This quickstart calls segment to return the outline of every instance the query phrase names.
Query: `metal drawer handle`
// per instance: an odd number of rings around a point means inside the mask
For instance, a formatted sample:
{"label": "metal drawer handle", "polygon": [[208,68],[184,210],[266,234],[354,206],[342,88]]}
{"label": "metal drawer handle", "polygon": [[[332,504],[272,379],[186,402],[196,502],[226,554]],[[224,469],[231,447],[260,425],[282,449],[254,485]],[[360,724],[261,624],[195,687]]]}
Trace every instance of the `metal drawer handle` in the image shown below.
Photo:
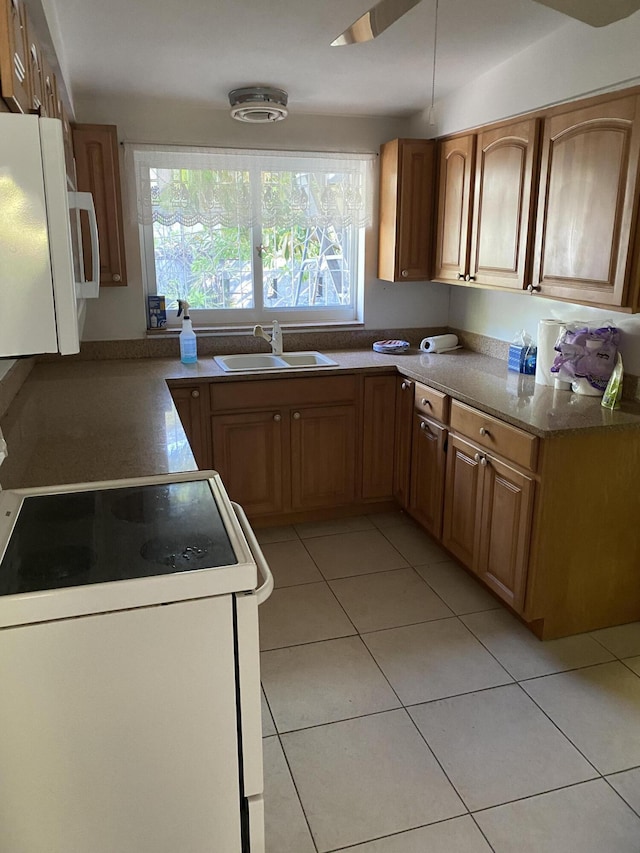
{"label": "metal drawer handle", "polygon": [[421,405],[423,406],[427,406],[432,407],[432,405],[431,401],[426,398],[422,398],[421,401]]}
{"label": "metal drawer handle", "polygon": [[428,430],[428,426],[423,420],[420,424],[420,429],[425,431]]}
{"label": "metal drawer handle", "polygon": [[485,437],[491,437],[491,433],[490,432],[487,428],[483,427],[481,427],[479,431],[480,436]]}
{"label": "metal drawer handle", "polygon": [[274,580],[270,569],[244,511],[242,507],[237,503],[232,501],[231,503],[239,523],[242,529],[259,571],[263,578],[264,582],[255,592],[258,606],[269,598],[274,588]]}
{"label": "metal drawer handle", "polygon": [[488,462],[487,458],[483,454],[477,453],[474,456],[474,461],[478,464],[479,464],[483,467],[487,466]]}

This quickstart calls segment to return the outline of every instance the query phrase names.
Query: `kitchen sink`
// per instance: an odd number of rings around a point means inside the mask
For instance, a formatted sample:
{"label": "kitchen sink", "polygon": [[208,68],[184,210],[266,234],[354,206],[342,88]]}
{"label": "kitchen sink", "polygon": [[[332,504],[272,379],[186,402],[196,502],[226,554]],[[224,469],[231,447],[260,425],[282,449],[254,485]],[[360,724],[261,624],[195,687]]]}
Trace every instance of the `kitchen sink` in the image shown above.
{"label": "kitchen sink", "polygon": [[285,370],[337,366],[337,362],[317,351],[309,351],[305,352],[295,352],[285,353],[281,356],[259,353],[219,356],[215,356],[214,361],[227,372],[248,372],[268,370]]}

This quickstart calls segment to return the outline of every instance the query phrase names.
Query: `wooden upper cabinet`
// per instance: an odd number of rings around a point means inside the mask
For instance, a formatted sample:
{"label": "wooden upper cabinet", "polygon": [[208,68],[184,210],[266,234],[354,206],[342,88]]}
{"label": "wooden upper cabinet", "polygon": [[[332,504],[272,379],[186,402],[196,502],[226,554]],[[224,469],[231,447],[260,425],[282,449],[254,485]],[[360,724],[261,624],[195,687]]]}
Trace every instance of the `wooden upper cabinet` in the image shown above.
{"label": "wooden upper cabinet", "polygon": [[28,55],[30,86],[30,94],[31,110],[39,113],[42,115],[46,115],[46,101],[43,86],[43,62],[42,51],[38,40],[33,31],[32,27],[28,25],[27,33],[28,37]]}
{"label": "wooden upper cabinet", "polygon": [[52,118],[61,118],[56,77],[49,63],[44,54],[41,54],[42,85],[43,103],[43,115]]}
{"label": "wooden upper cabinet", "polygon": [[441,141],[439,148],[439,161],[435,263],[434,276],[436,280],[462,281],[469,273],[468,265],[471,211],[471,197],[476,135],[469,135]]}
{"label": "wooden upper cabinet", "polygon": [[388,281],[424,281],[431,277],[435,151],[436,143],[430,140],[414,139],[395,139],[381,146],[378,278]]}
{"label": "wooden upper cabinet", "polygon": [[554,115],[544,122],[533,279],[541,294],[614,306],[624,306],[627,300],[633,249],[634,211],[640,146],[639,95],[610,99],[594,106]]}
{"label": "wooden upper cabinet", "polygon": [[25,4],[20,0],[0,0],[0,93],[7,103],[11,111],[26,113],[31,107],[31,99],[27,31],[27,14]]}
{"label": "wooden upper cabinet", "polygon": [[[116,127],[111,125],[97,125],[82,124],[73,126],[73,143],[76,165],[78,190],[91,192],[96,210],[100,251],[100,285],[126,285],[126,276],[119,160],[119,150]],[[86,275],[91,279],[91,244],[88,229],[83,226],[83,247]]]}
{"label": "wooden upper cabinet", "polygon": [[481,132],[477,139],[471,249],[469,271],[470,281],[510,288],[521,289],[527,286],[530,257],[529,247],[536,198],[533,185],[536,172],[538,145],[538,120],[530,120]]}

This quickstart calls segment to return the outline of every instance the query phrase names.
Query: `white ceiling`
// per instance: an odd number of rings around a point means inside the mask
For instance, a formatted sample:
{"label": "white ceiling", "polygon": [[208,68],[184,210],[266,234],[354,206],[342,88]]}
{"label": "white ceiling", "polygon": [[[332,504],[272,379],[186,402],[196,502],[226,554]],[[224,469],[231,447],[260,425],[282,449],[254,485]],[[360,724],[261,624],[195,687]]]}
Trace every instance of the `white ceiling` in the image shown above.
{"label": "white ceiling", "polygon": [[[229,89],[255,84],[274,85],[288,90],[290,111],[300,113],[403,116],[421,109],[430,102],[435,0],[425,0],[378,38],[366,44],[332,48],[329,43],[369,7],[367,0],[115,0],[53,0],[63,44],[65,65],[73,95],[163,95],[226,108]],[[569,22],[570,18],[529,0],[440,0],[437,64],[436,100]]]}

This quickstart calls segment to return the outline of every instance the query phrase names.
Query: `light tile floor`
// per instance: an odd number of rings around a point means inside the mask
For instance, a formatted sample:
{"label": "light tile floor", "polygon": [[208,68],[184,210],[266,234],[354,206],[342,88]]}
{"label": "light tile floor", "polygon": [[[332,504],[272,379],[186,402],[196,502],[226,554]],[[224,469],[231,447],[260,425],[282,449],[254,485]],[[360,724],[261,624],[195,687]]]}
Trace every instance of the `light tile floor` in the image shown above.
{"label": "light tile floor", "polygon": [[257,531],[275,578],[275,593],[260,609],[267,853],[542,853],[640,853],[640,623],[542,644],[405,515],[392,513]]}

